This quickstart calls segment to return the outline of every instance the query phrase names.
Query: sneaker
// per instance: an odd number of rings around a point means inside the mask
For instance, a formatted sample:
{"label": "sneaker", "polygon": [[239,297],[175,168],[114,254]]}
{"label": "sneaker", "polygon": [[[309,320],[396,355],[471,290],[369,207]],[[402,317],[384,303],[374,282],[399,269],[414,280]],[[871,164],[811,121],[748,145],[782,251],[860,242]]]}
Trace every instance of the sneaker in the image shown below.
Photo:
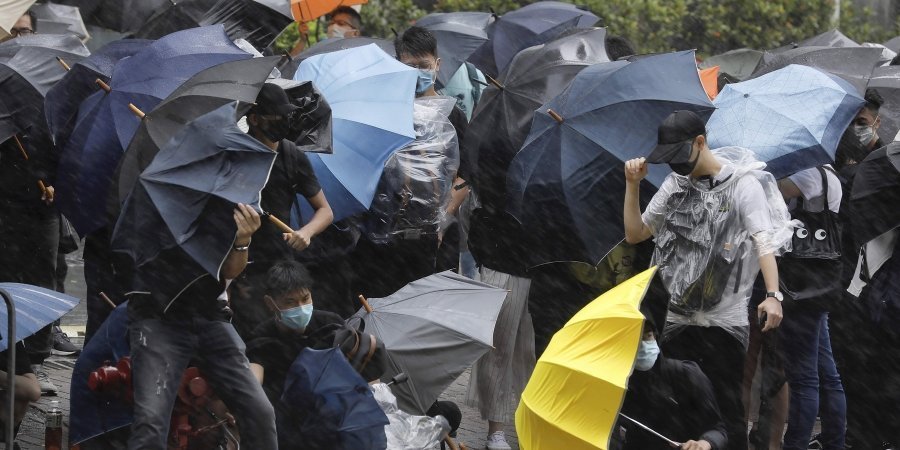
{"label": "sneaker", "polygon": [[61,356],[80,355],[81,350],[71,342],[67,334],[62,331],[57,325],[53,331],[53,343],[51,351],[52,355]]}
{"label": "sneaker", "polygon": [[39,383],[41,390],[41,395],[55,395],[58,389],[51,381],[48,374],[43,370],[41,365],[32,365],[31,367]]}
{"label": "sneaker", "polygon": [[505,433],[502,431],[496,431],[488,436],[486,446],[487,450],[511,450],[511,446],[507,442],[505,438]]}

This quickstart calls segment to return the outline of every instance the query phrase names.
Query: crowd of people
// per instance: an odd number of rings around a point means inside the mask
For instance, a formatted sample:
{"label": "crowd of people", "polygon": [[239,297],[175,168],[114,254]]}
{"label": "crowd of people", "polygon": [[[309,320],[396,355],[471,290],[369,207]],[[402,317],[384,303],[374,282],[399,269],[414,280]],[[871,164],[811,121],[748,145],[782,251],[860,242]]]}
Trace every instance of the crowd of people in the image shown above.
{"label": "crowd of people", "polygon": [[[338,349],[374,392],[390,388],[380,380],[388,368],[385,345],[346,321],[361,307],[357,294],[380,299],[428,275],[450,269],[508,291],[494,329],[493,347],[472,366],[466,400],[487,424],[486,449],[509,450],[506,434],[538,356],[569,315],[601,292],[546,268],[535,270],[527,256],[536,238],[507,212],[507,173],[513,155],[473,150],[468,128],[489,78],[466,62],[446,85],[437,81],[441,65],[435,33],[413,25],[395,36],[395,59],[417,71],[416,101],[450,97],[455,104],[441,121],[453,129],[450,183],[415,187],[408,176],[395,199],[398,218],[388,225],[368,214],[337,221],[309,158],[289,137],[298,108],[280,85],[266,82],[246,115],[247,133],[276,155],[257,208],[235,204],[233,244],[217,275],[196,276],[198,263],[177,245],[136,267],[110,248],[113,223],[90,233],[84,238],[87,319],[85,352],[112,312],[108,300],[127,303],[134,419],[126,431],[128,449],[168,448],[172,413],[185,368],[198,366],[228,408],[245,449],[339,448],[291,425],[316,411],[299,411],[283,401],[287,374],[304,349]],[[900,444],[896,397],[897,337],[890,325],[897,311],[896,263],[870,272],[850,231],[850,194],[858,166],[886,144],[878,134],[883,98],[873,89],[840,140],[834,164],[806,168],[776,180],[751,151],[738,147],[710,148],[705,121],[692,111],[675,111],[658,126],[657,146],[645,157],[624,162],[624,240],[615,255],[628,254],[628,267],[617,267],[614,274],[625,276],[653,264],[668,294],[669,311],[665,323],[655,323],[649,312],[612,446],[628,449],[671,448],[672,441],[689,450],[766,448],[887,449]],[[53,144],[29,134],[0,143],[0,235],[0,279],[62,290],[70,232],[53,202],[58,155]],[[52,324],[17,344],[16,424],[20,424],[29,403],[56,390],[40,366],[51,353],[78,353],[58,327]],[[341,6],[328,15],[328,40],[362,36],[364,29],[358,10]],[[665,164],[672,170],[653,198],[640,198],[650,164]],[[444,418],[451,437],[461,422],[459,407],[451,402],[435,401],[426,416]],[[621,36],[607,35],[604,42],[610,62],[639,53],[633,44]],[[287,233],[268,218],[295,215],[298,195],[312,207],[297,229]],[[754,378],[764,378],[759,419],[748,436]],[[38,33],[34,15],[28,12],[12,27],[12,38]],[[567,301],[559,319],[543,314],[545,296]],[[300,24],[301,38],[290,53],[295,56],[306,48],[308,28]],[[416,189],[433,190],[434,199],[416,206]],[[874,304],[880,305],[880,323],[870,321]],[[328,246],[344,248],[337,252],[310,252]],[[402,159],[390,163],[403,173]],[[812,435],[818,419],[822,432]]]}

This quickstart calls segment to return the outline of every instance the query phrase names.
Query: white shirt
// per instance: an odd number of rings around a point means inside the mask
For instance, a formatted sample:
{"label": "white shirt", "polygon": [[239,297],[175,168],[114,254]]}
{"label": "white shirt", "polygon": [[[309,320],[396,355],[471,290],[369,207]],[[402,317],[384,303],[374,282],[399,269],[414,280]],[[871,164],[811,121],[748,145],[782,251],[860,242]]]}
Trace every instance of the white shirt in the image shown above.
{"label": "white shirt", "polygon": [[[811,168],[796,173],[788,177],[799,189],[806,204],[806,210],[812,212],[821,212],[824,208],[824,202],[823,187],[821,175],[817,168]],[[828,195],[829,209],[835,213],[839,212],[839,209],[842,198],[842,191],[840,181],[836,175],[830,169],[825,169],[828,185]],[[790,208],[793,209],[796,202],[791,202]]]}

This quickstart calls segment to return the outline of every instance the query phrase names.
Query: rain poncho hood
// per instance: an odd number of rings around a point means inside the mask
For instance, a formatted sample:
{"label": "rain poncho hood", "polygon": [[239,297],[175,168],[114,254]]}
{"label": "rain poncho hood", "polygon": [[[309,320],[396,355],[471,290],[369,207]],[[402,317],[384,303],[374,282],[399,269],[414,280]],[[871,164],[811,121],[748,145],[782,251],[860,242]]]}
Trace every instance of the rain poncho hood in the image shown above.
{"label": "rain poncho hood", "polygon": [[[670,295],[667,335],[673,336],[686,325],[723,327],[746,345],[748,341],[748,323],[747,304],[759,267],[758,256],[789,251],[794,225],[773,176],[764,170],[765,164],[757,160],[750,150],[739,147],[724,147],[712,151],[731,175],[712,186],[675,174],[669,175],[657,194],[666,197],[664,216],[654,231],[656,244],[652,264],[660,266],[659,274]],[[753,188],[752,182],[758,182],[764,194],[766,204],[740,205],[741,189]],[[751,237],[749,229],[758,229]],[[748,217],[754,224],[745,223]]]}
{"label": "rain poncho hood", "polygon": [[385,432],[387,439],[387,450],[407,450],[431,448],[439,444],[444,436],[450,431],[450,426],[445,418],[441,416],[434,417],[413,415],[399,409],[396,398],[391,391],[390,386],[384,383],[377,383],[369,386],[373,393],[376,400],[390,422],[385,428]]}

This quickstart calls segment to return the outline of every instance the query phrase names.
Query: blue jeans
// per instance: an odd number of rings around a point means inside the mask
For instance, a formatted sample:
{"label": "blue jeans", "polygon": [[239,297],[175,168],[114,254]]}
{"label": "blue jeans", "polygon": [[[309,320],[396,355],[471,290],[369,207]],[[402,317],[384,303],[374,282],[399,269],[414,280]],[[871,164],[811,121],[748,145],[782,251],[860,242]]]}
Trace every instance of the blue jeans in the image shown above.
{"label": "blue jeans", "polygon": [[198,361],[198,367],[211,384],[218,397],[222,399],[236,419],[240,430],[243,449],[277,449],[277,442],[274,411],[259,383],[249,369],[249,362],[245,355],[245,346],[230,323],[210,320],[202,317],[192,317],[181,320],[144,319],[129,325],[133,369],[134,417],[128,449],[165,449],[171,415],[183,373],[192,360]]}
{"label": "blue jeans", "polygon": [[798,308],[785,313],[781,328],[783,349],[785,354],[785,370],[790,390],[790,405],[787,431],[784,438],[784,450],[807,450],[817,414],[821,417],[822,426],[821,441],[825,450],[844,450],[845,442],[847,409],[844,389],[833,358],[829,333],[827,312],[810,308]]}

